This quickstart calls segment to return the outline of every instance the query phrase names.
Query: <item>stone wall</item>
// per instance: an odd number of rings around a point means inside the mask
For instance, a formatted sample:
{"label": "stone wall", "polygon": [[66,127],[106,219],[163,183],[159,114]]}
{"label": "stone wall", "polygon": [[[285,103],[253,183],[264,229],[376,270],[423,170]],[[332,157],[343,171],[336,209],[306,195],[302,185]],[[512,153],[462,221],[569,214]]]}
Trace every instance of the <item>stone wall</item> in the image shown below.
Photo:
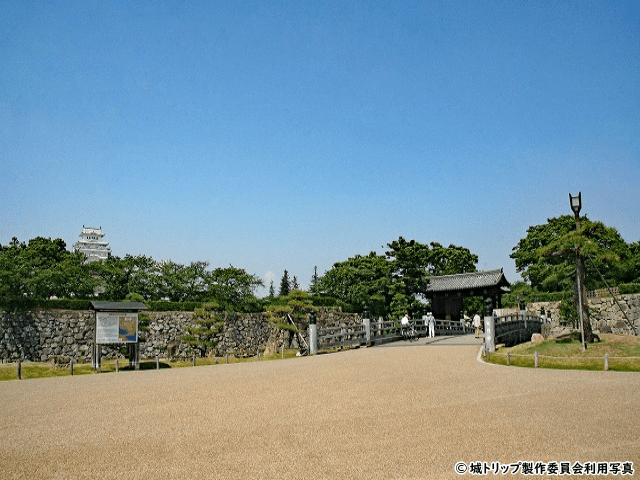
{"label": "stone wall", "polygon": [[640,294],[617,296],[618,304],[615,303],[613,297],[589,298],[589,305],[592,309],[590,315],[594,328],[603,333],[631,333],[631,330],[623,315],[623,310],[628,319],[635,327],[637,332],[640,334]]}
{"label": "stone wall", "polygon": [[[53,310],[37,310],[28,312],[2,312],[0,324],[0,359],[4,362],[22,359],[45,362],[68,363],[71,357],[76,361],[89,361],[95,336],[95,315],[93,311]],[[280,350],[281,346],[299,348],[297,336],[288,331],[276,328],[262,313],[229,315],[216,339],[218,343],[214,354],[254,355],[259,352]],[[181,338],[187,333],[184,327],[195,326],[193,312],[144,312],[149,319],[147,327],[139,331],[140,352],[141,358],[166,357],[184,358],[193,355],[192,348]],[[348,326],[362,323],[360,315],[343,313],[332,309],[320,309],[317,315],[318,326]],[[126,357],[126,350],[124,346],[102,346],[102,354],[104,358]],[[301,324],[297,327],[307,338],[306,325]]]}
{"label": "stone wall", "polygon": [[62,363],[67,363],[70,357],[81,358],[89,355],[94,336],[94,312],[88,311],[78,311],[58,310],[52,311],[39,310],[31,312],[21,312],[15,313],[3,312],[0,327],[0,358],[4,361],[12,361],[23,358],[35,361],[47,361],[51,359],[55,359]]}
{"label": "stone wall", "polygon": [[[624,294],[616,297],[620,306],[614,302],[613,297],[597,297],[588,299],[592,328],[602,333],[633,334],[632,330],[625,321],[621,308],[623,309],[629,319],[633,324],[640,335],[640,294]],[[547,311],[551,311],[551,323],[555,325],[559,324],[559,302],[537,302],[526,305],[527,314],[539,314],[543,308]]]}

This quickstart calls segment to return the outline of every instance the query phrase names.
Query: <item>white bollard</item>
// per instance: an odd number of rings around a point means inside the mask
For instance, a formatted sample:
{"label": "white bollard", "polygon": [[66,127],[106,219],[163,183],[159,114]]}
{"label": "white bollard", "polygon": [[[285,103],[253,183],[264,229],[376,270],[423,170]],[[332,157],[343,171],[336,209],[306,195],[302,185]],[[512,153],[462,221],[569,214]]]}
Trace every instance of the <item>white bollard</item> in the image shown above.
{"label": "white bollard", "polygon": [[317,324],[313,323],[309,325],[309,350],[310,348],[309,355],[316,355],[318,351],[318,333]]}

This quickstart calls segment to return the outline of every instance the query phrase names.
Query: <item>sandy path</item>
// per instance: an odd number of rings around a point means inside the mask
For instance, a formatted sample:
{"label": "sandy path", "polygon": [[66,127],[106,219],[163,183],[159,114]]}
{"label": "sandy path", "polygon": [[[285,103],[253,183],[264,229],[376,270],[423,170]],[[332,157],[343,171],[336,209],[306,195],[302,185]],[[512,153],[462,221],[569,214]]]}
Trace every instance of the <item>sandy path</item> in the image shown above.
{"label": "sandy path", "polygon": [[[640,471],[640,374],[537,370],[490,366],[476,361],[477,346],[425,347],[417,346],[360,349],[341,353],[279,361],[153,371],[128,372],[0,383],[0,479],[236,479],[309,478],[320,479],[461,478],[453,472],[456,462],[578,461],[583,462],[632,461]],[[585,425],[583,411],[589,418]]]}

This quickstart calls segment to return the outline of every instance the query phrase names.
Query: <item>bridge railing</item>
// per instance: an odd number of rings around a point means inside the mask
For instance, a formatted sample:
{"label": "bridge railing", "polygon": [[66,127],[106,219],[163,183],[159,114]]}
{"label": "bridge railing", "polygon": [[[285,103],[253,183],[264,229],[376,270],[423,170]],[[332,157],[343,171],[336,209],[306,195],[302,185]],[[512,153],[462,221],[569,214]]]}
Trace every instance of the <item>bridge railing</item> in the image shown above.
{"label": "bridge railing", "polygon": [[472,330],[466,328],[464,323],[458,321],[444,320],[440,320],[436,319],[435,324],[434,330],[436,335],[462,335],[467,333]]}
{"label": "bridge railing", "polygon": [[342,348],[348,346],[362,345],[367,343],[365,324],[360,325],[340,326],[318,328],[318,348],[323,349]]}
{"label": "bridge railing", "polygon": [[[396,320],[371,319],[369,336],[368,338],[365,324],[358,324],[339,326],[319,327],[317,332],[318,338],[318,349],[328,349],[367,345],[379,344],[402,339],[402,327],[400,321]],[[434,333],[438,336],[447,335],[461,335],[469,332],[465,325],[459,322],[435,319]],[[424,319],[410,320],[420,337],[425,337],[428,333],[428,328]]]}
{"label": "bridge railing", "polygon": [[495,339],[495,345],[502,344],[506,346],[512,346],[529,341],[534,333],[541,333],[541,328],[542,322],[540,317],[532,315],[512,314],[494,317]]}

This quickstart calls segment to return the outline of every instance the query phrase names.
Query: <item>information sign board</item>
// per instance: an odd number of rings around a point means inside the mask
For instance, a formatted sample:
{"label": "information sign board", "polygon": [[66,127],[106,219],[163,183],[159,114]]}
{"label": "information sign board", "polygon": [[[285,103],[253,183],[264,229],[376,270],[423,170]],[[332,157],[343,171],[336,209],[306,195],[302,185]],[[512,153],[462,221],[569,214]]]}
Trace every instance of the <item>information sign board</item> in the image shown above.
{"label": "information sign board", "polygon": [[96,311],[96,344],[137,343],[138,329],[138,314],[131,312],[110,312]]}

